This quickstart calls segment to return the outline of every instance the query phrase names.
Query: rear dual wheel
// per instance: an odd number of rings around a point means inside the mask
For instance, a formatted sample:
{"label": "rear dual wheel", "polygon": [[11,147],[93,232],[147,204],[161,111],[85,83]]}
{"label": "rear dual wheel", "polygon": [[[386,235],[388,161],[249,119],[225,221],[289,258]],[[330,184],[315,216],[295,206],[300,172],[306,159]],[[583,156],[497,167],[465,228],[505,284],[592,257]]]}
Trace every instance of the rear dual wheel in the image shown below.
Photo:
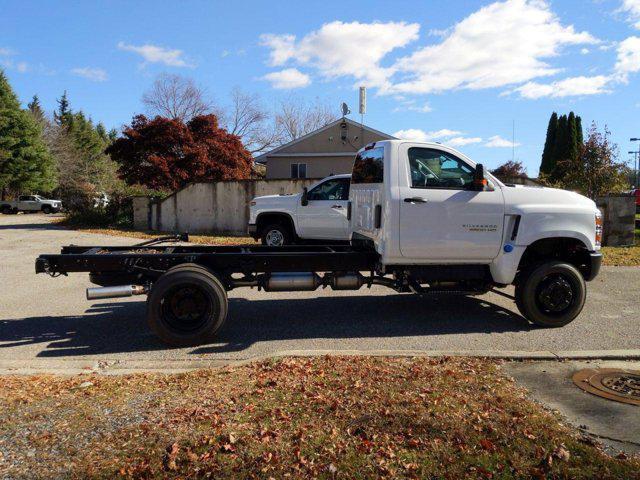
{"label": "rear dual wheel", "polygon": [[150,327],[163,343],[175,347],[185,347],[211,343],[226,319],[228,308],[228,302],[225,288],[215,275],[205,268],[195,264],[188,264],[175,267],[161,276],[154,284],[147,300],[147,318]]}
{"label": "rear dual wheel", "polygon": [[573,321],[582,311],[586,297],[586,283],[582,275],[575,266],[561,261],[551,261],[533,267],[523,273],[515,289],[515,296],[516,304],[523,316],[535,324],[544,327],[561,327]]}

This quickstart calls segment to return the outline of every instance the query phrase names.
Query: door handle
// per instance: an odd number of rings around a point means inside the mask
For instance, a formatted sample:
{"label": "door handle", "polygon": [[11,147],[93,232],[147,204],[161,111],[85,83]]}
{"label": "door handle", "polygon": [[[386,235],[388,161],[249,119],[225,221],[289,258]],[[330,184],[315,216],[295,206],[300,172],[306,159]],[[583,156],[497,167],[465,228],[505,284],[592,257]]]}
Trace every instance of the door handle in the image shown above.
{"label": "door handle", "polygon": [[344,208],[340,205],[334,205],[330,208],[337,209],[341,209]]}
{"label": "door handle", "polygon": [[406,203],[427,203],[427,200],[423,199],[425,198],[417,197],[413,197],[411,198],[405,198],[404,201]]}

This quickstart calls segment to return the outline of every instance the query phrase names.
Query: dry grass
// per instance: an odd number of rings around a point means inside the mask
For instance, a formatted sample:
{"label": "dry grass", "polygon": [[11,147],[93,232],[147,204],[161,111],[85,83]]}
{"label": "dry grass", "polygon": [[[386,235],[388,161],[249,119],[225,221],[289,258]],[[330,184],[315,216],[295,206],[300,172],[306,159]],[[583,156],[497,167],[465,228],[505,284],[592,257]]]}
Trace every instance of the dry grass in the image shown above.
{"label": "dry grass", "polygon": [[89,376],[71,377],[0,377],[0,477],[23,478],[469,478],[640,478],[640,460],[608,457],[591,440],[580,437],[555,416],[527,398],[524,390],[502,375],[497,362],[474,359],[412,359],[329,357],[310,359],[286,359],[221,370],[208,370],[176,375]]}

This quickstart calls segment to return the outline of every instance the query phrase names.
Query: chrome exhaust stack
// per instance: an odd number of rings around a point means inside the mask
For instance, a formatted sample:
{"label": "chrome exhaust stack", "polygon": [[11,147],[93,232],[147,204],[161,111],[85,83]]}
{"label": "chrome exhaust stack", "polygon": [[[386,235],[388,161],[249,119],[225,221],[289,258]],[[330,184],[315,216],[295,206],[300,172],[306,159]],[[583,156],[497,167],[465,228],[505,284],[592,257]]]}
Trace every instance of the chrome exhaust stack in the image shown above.
{"label": "chrome exhaust stack", "polygon": [[140,295],[148,293],[147,288],[140,285],[124,285],[120,286],[100,287],[86,288],[86,296],[87,300],[92,300],[113,298],[130,297],[134,295]]}

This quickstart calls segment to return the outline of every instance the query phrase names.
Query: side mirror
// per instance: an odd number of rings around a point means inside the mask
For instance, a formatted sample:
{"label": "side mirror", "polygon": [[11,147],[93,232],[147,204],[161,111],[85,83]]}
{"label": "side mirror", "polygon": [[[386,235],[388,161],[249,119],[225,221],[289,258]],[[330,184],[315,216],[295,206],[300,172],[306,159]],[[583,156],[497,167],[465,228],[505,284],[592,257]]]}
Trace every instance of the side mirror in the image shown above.
{"label": "side mirror", "polygon": [[473,185],[473,190],[478,191],[484,191],[486,188],[488,183],[484,175],[484,168],[482,164],[477,164],[474,172]]}
{"label": "side mirror", "polygon": [[303,206],[307,206],[308,204],[308,191],[307,187],[304,187],[303,190],[301,198],[301,205]]}

